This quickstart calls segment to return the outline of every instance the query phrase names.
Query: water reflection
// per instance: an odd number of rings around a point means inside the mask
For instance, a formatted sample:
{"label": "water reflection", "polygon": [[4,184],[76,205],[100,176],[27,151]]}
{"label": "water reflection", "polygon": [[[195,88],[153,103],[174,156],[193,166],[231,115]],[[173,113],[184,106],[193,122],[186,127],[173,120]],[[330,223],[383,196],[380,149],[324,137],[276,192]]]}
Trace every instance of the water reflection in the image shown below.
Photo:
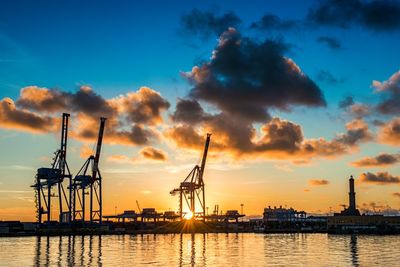
{"label": "water reflection", "polygon": [[75,266],[77,265],[82,266],[102,266],[102,236],[73,236],[45,237],[37,236],[36,241],[34,259],[34,266]]}
{"label": "water reflection", "polygon": [[350,240],[350,244],[351,258],[353,266],[359,266],[358,252],[357,241],[357,235],[351,235]]}
{"label": "water reflection", "polygon": [[184,266],[188,265],[193,266],[206,266],[206,240],[207,234],[179,234],[179,266]]}
{"label": "water reflection", "polygon": [[290,265],[307,266],[398,266],[398,253],[397,249],[400,245],[400,239],[396,236],[372,236],[312,234],[250,234],[197,234],[135,235],[115,236],[111,235],[99,236],[73,236],[0,238],[0,265],[31,266],[152,266],[286,266]]}

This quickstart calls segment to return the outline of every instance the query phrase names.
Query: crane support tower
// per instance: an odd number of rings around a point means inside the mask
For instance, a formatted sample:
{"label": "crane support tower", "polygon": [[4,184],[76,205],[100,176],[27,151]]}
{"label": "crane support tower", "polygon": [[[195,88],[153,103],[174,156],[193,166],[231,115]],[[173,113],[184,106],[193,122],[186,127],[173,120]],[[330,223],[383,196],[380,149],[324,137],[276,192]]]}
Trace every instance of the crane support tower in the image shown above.
{"label": "crane support tower", "polygon": [[[54,154],[53,162],[50,168],[46,167],[38,168],[34,185],[30,186],[35,189],[35,200],[37,211],[37,220],[39,224],[43,223],[43,215],[46,215],[46,221],[48,224],[51,220],[51,211],[52,209],[51,198],[57,196],[52,191],[55,186],[58,193],[59,217],[59,222],[64,223],[68,223],[71,221],[72,207],[71,202],[72,204],[72,177],[66,159],[67,151],[68,122],[70,114],[64,113],[62,114],[61,143],[60,148]],[[66,178],[68,185],[68,191],[65,190],[64,181]]]}
{"label": "crane support tower", "polygon": [[86,197],[88,194],[89,198],[89,219],[90,223],[96,222],[101,223],[102,221],[102,177],[98,167],[106,119],[102,117],[100,119],[100,123],[96,151],[96,155],[90,155],[74,178],[72,187],[74,196],[73,201],[73,221],[81,221],[84,225],[85,221],[87,208],[86,207],[87,202]]}
{"label": "crane support tower", "polygon": [[[183,198],[193,216],[193,218],[200,218],[204,221],[206,216],[205,193],[205,186],[203,178],[207,155],[210,142],[211,134],[207,134],[201,165],[196,165],[187,176],[180,184],[179,188],[173,189],[170,193],[171,195],[175,195],[179,194],[179,214],[182,221],[183,217]],[[196,201],[200,206],[200,211],[196,211]]]}

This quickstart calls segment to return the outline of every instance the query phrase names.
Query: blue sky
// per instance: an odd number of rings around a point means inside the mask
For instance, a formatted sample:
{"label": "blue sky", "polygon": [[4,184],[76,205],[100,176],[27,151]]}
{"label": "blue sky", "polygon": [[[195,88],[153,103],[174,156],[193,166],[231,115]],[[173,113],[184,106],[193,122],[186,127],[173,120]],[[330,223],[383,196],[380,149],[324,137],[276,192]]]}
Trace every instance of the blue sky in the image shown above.
{"label": "blue sky", "polygon": [[[72,1],[61,3],[50,1],[10,1],[2,3],[0,14],[0,35],[2,48],[0,65],[2,76],[2,96],[16,96],[19,88],[30,84],[74,90],[77,84],[89,84],[105,95],[122,92],[129,88],[145,85],[152,87],[158,86],[160,91],[170,93],[175,87],[184,90],[178,71],[189,71],[197,58],[208,58],[215,43],[215,37],[195,43],[196,49],[186,44],[197,40],[187,40],[178,34],[181,15],[195,8],[206,10],[216,10],[220,13],[231,11],[235,12],[242,18],[244,31],[254,35],[245,26],[258,19],[266,12],[273,13],[284,18],[301,19],[306,16],[307,8],[313,1],[256,1],[249,4],[239,1],[218,2],[204,1],[200,4],[193,1],[169,1],[165,3],[157,1],[136,2],[132,1],[121,1],[116,4],[111,1]],[[332,89],[328,85],[320,84],[331,101],[337,100],[345,94],[350,93],[357,95],[368,94],[371,79],[385,79],[397,69],[396,43],[399,33],[379,33],[355,27],[347,30],[323,28],[314,30],[302,30],[298,32],[258,34],[257,38],[282,36],[284,40],[294,45],[292,56],[309,76],[313,76],[321,69],[328,70],[338,77],[344,77],[345,83],[338,88]],[[332,51],[314,40],[320,35],[331,35],[343,40],[343,49],[339,51]]]}

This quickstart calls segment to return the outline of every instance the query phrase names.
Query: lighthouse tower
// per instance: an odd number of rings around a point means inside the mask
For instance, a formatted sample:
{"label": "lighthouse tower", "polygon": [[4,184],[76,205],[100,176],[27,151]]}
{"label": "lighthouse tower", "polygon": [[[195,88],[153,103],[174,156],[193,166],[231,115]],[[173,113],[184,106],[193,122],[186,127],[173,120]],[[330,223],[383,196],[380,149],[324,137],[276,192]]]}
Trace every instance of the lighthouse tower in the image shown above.
{"label": "lighthouse tower", "polygon": [[339,213],[334,214],[337,216],[337,215],[346,216],[360,216],[360,212],[359,211],[356,207],[355,190],[354,183],[354,179],[352,175],[351,175],[349,179],[349,206],[338,214]]}

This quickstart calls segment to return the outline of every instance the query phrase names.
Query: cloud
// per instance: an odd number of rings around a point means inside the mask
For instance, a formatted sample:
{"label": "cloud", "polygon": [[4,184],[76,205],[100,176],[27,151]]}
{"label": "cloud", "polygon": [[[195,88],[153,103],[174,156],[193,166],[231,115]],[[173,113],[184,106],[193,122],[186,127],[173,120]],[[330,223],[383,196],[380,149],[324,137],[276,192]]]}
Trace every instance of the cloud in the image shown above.
{"label": "cloud", "polygon": [[399,146],[400,144],[400,117],[398,117],[386,123],[385,123],[380,126],[380,130],[378,134],[378,140],[383,143],[395,146]]}
{"label": "cloud", "polygon": [[[192,149],[201,150],[203,146],[203,141],[202,135],[197,132],[192,126],[188,125],[177,125],[168,129],[165,134],[168,138],[172,140],[180,147]],[[215,142],[213,140],[213,146]]]}
{"label": "cloud", "polygon": [[68,95],[56,89],[52,90],[46,88],[42,88],[35,86],[28,86],[21,89],[19,98],[16,103],[23,108],[32,110],[36,111],[57,112],[65,109],[68,105]]}
{"label": "cloud", "polygon": [[355,0],[324,0],[318,2],[318,4],[309,10],[307,17],[308,21],[315,25],[347,28],[353,25],[357,25],[375,31],[392,31],[400,29],[400,3],[396,1],[386,0],[373,1]]}
{"label": "cloud", "polygon": [[260,141],[256,144],[255,149],[261,151],[284,151],[289,153],[293,153],[299,150],[300,147],[303,140],[303,134],[300,126],[288,121],[277,118],[273,118],[270,122],[262,127],[263,136]]}
{"label": "cloud", "polygon": [[328,47],[333,50],[338,50],[342,48],[340,41],[337,38],[333,37],[325,36],[321,36],[317,38],[317,42],[324,44]]}
{"label": "cloud", "polygon": [[316,79],[317,77],[317,80],[328,83],[328,84],[335,85],[343,82],[343,79],[339,79],[334,77],[329,71],[325,70],[320,70],[317,74]]}
{"label": "cloud", "polygon": [[152,147],[146,147],[142,149],[141,149],[139,153],[146,159],[149,159],[159,161],[166,161],[168,158],[167,154],[163,151]]}
{"label": "cloud", "polygon": [[176,122],[181,122],[193,124],[196,124],[205,120],[207,116],[200,104],[200,103],[193,99],[178,99],[177,101],[176,108],[174,112],[171,117],[172,120]]}
{"label": "cloud", "polygon": [[1,100],[0,111],[2,115],[0,119],[0,127],[43,133],[54,132],[59,124],[59,117],[63,111],[71,113],[70,136],[76,139],[86,141],[92,141],[96,139],[98,132],[99,117],[107,117],[104,139],[105,144],[145,145],[158,138],[156,127],[163,123],[162,115],[171,105],[156,91],[147,87],[142,87],[135,92],[129,92],[124,95],[120,95],[114,98],[106,99],[96,93],[89,86],[81,86],[75,93],[67,92],[56,89],[51,89],[34,86],[21,88],[20,96],[15,103],[9,98]]}
{"label": "cloud", "polygon": [[388,81],[381,82],[374,80],[371,86],[375,88],[375,92],[380,93],[383,97],[382,101],[377,105],[377,109],[381,114],[392,115],[392,114],[396,115],[400,115],[400,70],[391,76]]}
{"label": "cloud", "polygon": [[193,9],[192,11],[186,14],[181,17],[181,33],[185,35],[191,35],[198,36],[204,39],[208,38],[213,35],[219,35],[230,27],[237,27],[242,23],[241,19],[232,12],[226,13],[220,16],[218,16],[211,12],[207,11],[202,11],[198,9]]}
{"label": "cloud", "polygon": [[300,23],[299,21],[286,19],[282,19],[277,16],[273,14],[265,14],[259,21],[255,22],[253,22],[250,26],[251,29],[255,29],[265,31],[284,31],[295,30],[299,29]]}
{"label": "cloud", "polygon": [[179,124],[169,128],[166,133],[167,137],[175,142],[179,147],[200,150],[202,149],[205,133],[209,132],[213,133],[212,144],[213,149],[227,156],[226,152],[234,158],[253,158],[258,157],[272,159],[283,159],[295,161],[308,159],[315,157],[324,157],[331,158],[348,153],[357,148],[360,143],[369,141],[372,137],[367,125],[361,120],[355,120],[347,124],[347,129],[345,133],[339,134],[331,140],[327,140],[323,138],[313,139],[305,139],[301,127],[301,126],[289,121],[278,118],[274,118],[262,125],[260,130],[255,129],[253,125],[247,121],[223,114],[219,114],[213,115],[207,114],[206,119],[196,124],[188,123]]}
{"label": "cloud", "polygon": [[370,114],[371,112],[371,108],[369,105],[365,104],[355,103],[349,107],[349,112],[354,115],[354,116],[358,118],[362,118]]}
{"label": "cloud", "polygon": [[107,161],[117,163],[139,164],[140,163],[159,162],[163,162],[167,161],[168,157],[168,155],[165,151],[151,147],[145,147],[139,151],[138,154],[140,156],[129,157],[125,155],[117,154],[111,155],[107,157]]}
{"label": "cloud", "polygon": [[377,92],[383,92],[385,91],[396,92],[400,90],[400,71],[396,71],[389,79],[389,80],[382,82],[374,80],[372,84],[372,88],[373,86]]}
{"label": "cloud", "polygon": [[200,65],[193,67],[191,71],[183,74],[193,86],[189,95],[193,99],[203,100],[212,104],[222,111],[236,117],[261,122],[270,118],[266,108],[276,108],[286,110],[292,106],[299,105],[318,107],[326,105],[323,93],[317,85],[301,71],[294,61],[282,55],[288,51],[288,46],[281,42],[268,40],[258,43],[248,38],[244,38],[234,28],[230,28],[220,36],[218,45],[213,52],[211,60]]}
{"label": "cloud", "polygon": [[346,124],[347,132],[344,134],[339,135],[334,139],[337,141],[344,144],[351,145],[349,146],[355,145],[360,142],[373,140],[373,136],[369,129],[368,125],[361,119],[356,119]]}
{"label": "cloud", "polygon": [[394,164],[400,162],[400,154],[394,154],[382,153],[375,157],[365,157],[357,161],[352,162],[351,164],[356,167],[383,167]]}
{"label": "cloud", "polygon": [[348,107],[354,104],[354,100],[352,96],[347,96],[339,102],[338,106],[339,108],[343,108],[343,109]]}
{"label": "cloud", "polygon": [[398,192],[396,192],[392,194],[394,197],[400,198],[400,193]]}
{"label": "cloud", "polygon": [[111,117],[114,111],[104,98],[94,92],[90,86],[81,86],[75,93],[65,92],[55,89],[42,88],[35,86],[29,86],[21,89],[20,96],[17,102],[17,106],[35,111],[45,112],[49,113],[54,112],[82,112],[97,118],[101,116],[106,117]]}
{"label": "cloud", "polygon": [[365,117],[369,115],[374,111],[374,107],[372,105],[361,103],[356,103],[353,98],[354,97],[348,96],[339,102],[338,107],[345,110],[348,113],[356,118],[360,119]]}
{"label": "cloud", "polygon": [[37,114],[25,109],[18,109],[15,104],[13,100],[9,98],[3,98],[0,102],[0,127],[4,128],[21,130],[26,131],[33,133],[42,133],[53,132],[58,128],[55,126],[57,119],[51,117],[46,115],[41,115]]}
{"label": "cloud", "polygon": [[131,128],[127,130],[115,129],[112,128],[108,130],[105,130],[105,134],[104,138],[105,142],[112,144],[138,145],[145,145],[150,143],[152,139],[156,139],[156,133],[152,129],[146,128],[142,125],[134,124]]}
{"label": "cloud", "polygon": [[312,179],[310,180],[309,181],[309,185],[312,186],[321,186],[328,185],[330,182],[328,180],[322,179]]}
{"label": "cloud", "polygon": [[379,172],[375,174],[373,173],[368,172],[366,173],[362,173],[359,178],[361,182],[368,183],[376,184],[380,185],[391,184],[396,184],[400,183],[400,177],[391,175],[387,172]]}
{"label": "cloud", "polygon": [[111,105],[118,110],[119,113],[123,113],[125,115],[129,122],[143,124],[147,124],[154,125],[162,122],[161,113],[169,108],[170,106],[169,102],[162,97],[159,93],[147,87],[141,87],[138,91],[134,92],[130,92],[124,95],[114,98],[110,100]]}
{"label": "cloud", "polygon": [[85,143],[82,147],[81,145],[80,152],[80,157],[84,159],[88,158],[89,156],[94,155],[94,151],[86,144]]}

